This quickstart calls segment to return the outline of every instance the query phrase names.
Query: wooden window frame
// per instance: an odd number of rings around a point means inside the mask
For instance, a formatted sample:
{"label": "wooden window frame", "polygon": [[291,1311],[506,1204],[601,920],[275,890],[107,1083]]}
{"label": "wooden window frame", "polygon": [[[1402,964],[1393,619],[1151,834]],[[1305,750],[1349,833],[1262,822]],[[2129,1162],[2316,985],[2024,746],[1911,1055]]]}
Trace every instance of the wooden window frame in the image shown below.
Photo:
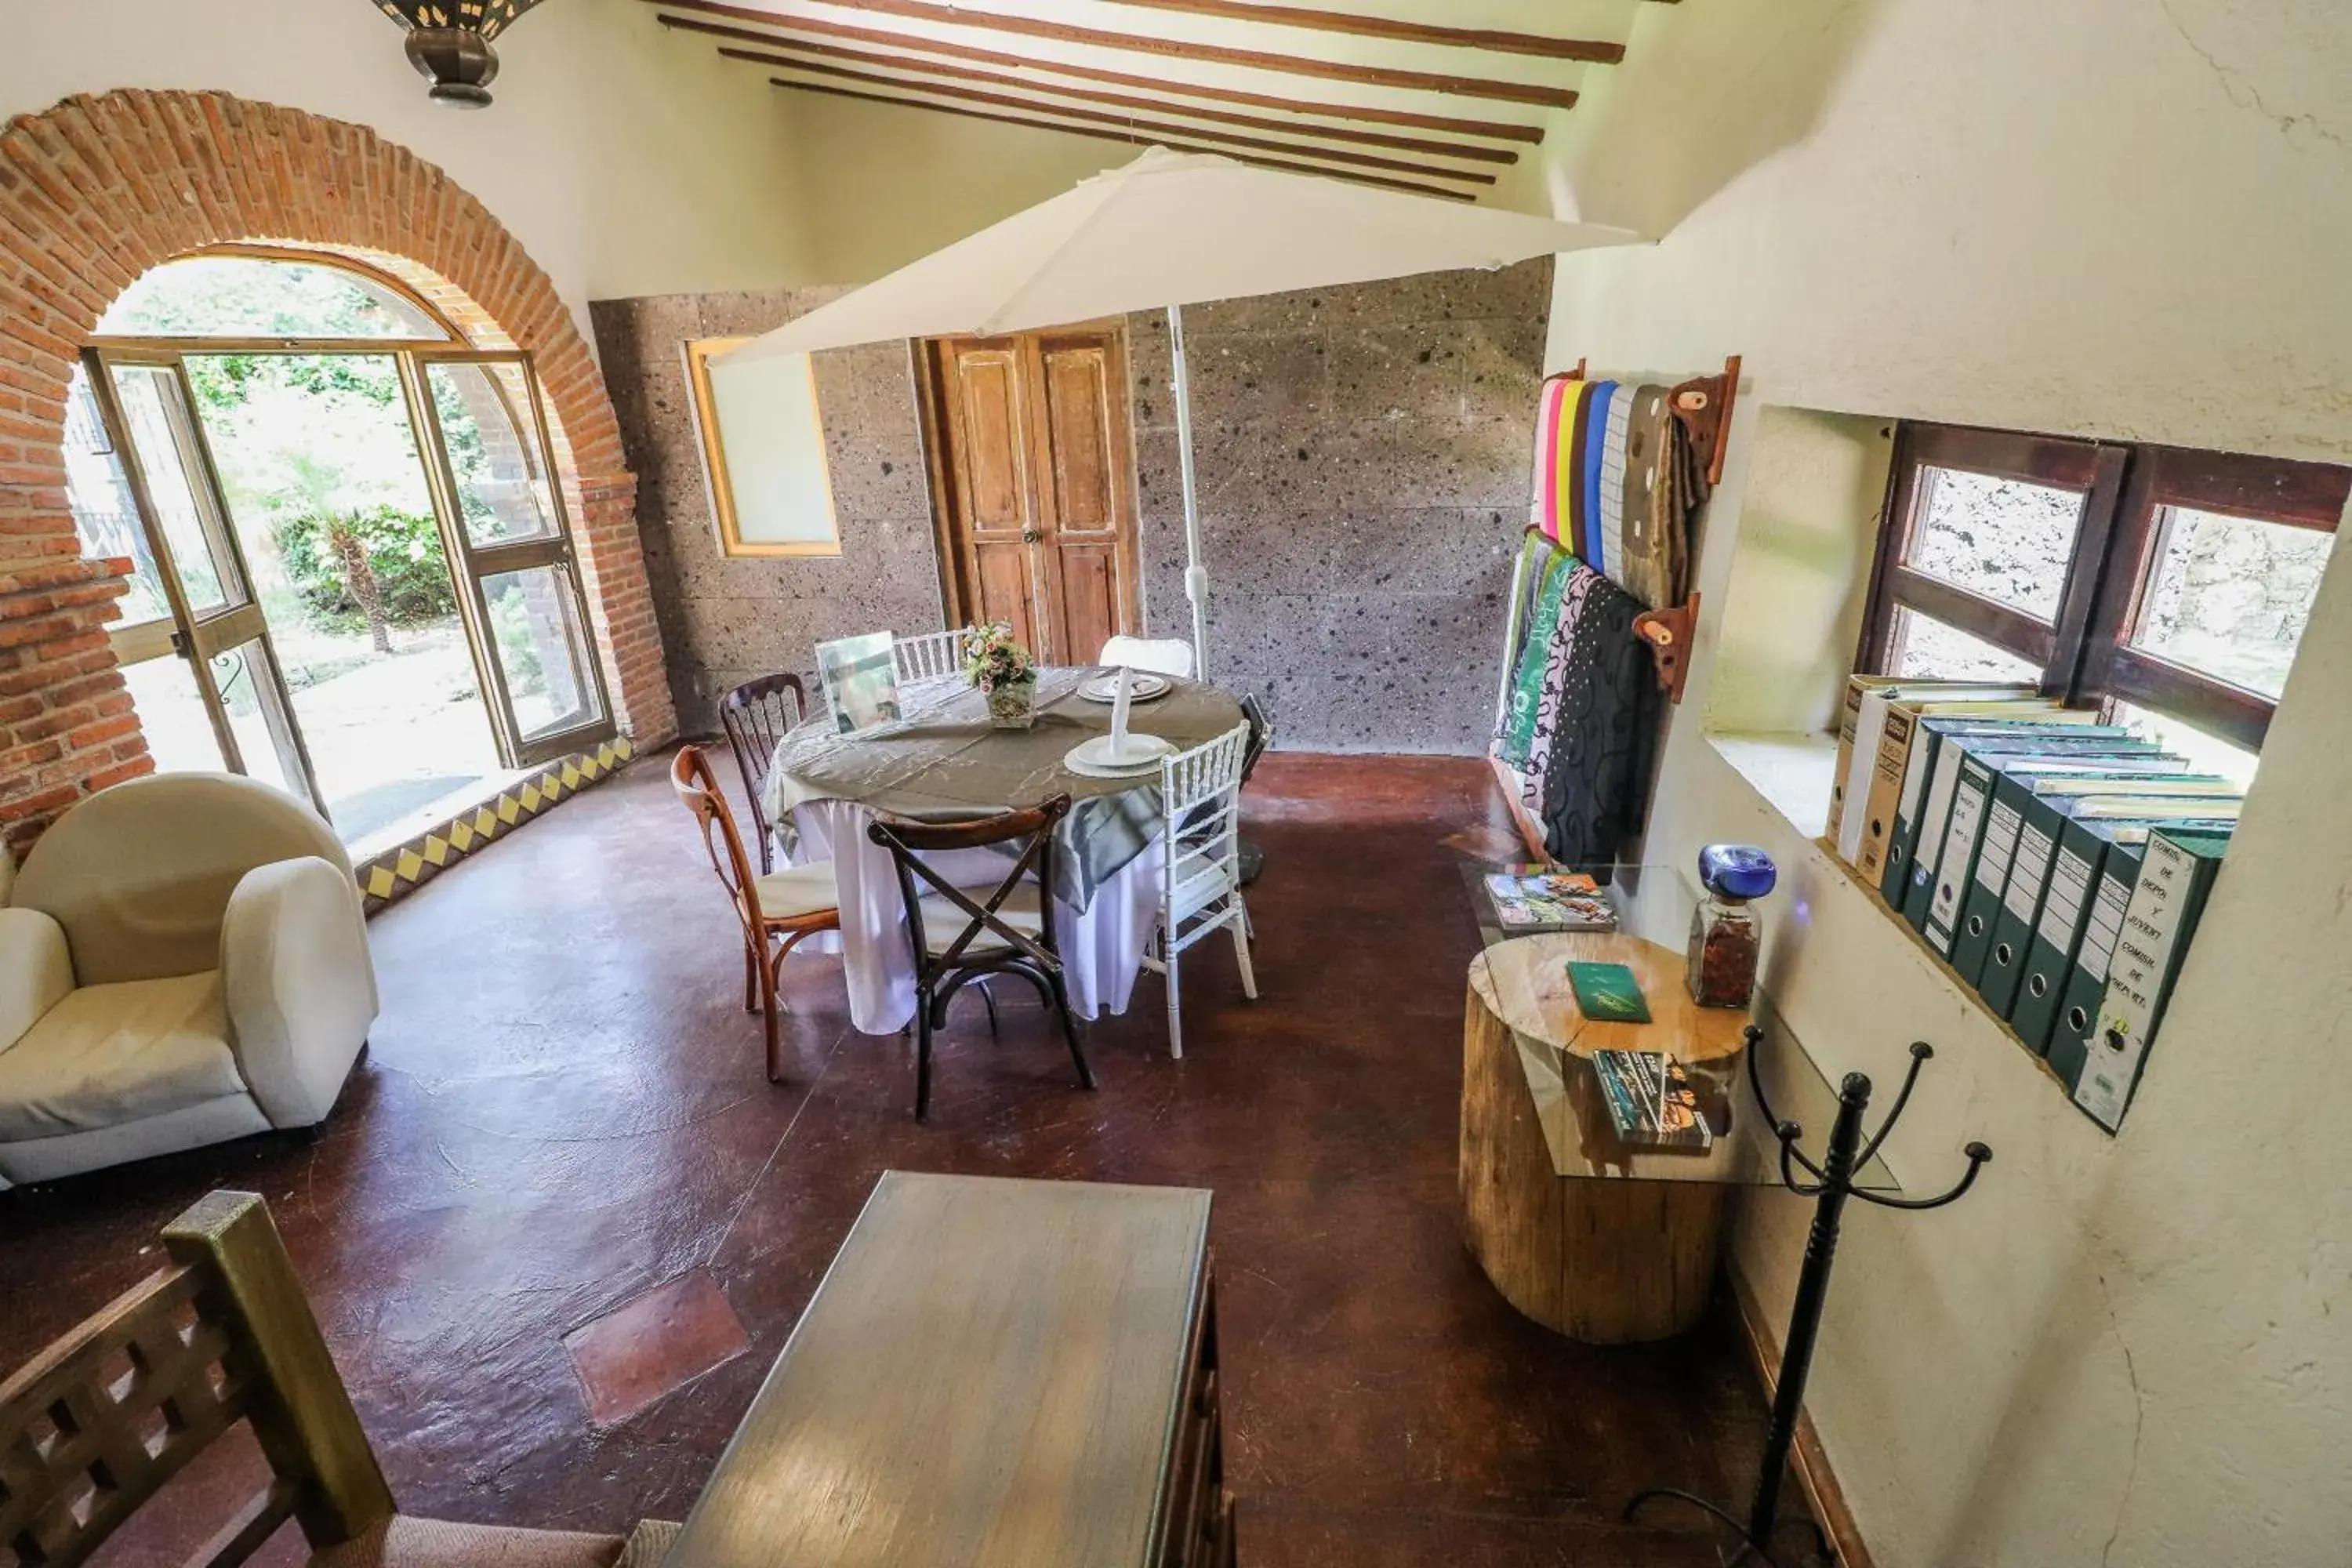
{"label": "wooden window frame", "polygon": [[713,337],[687,340],[682,346],[692,414],[696,423],[709,500],[721,552],[726,557],[797,559],[840,558],[843,554],[839,513],[830,469],[831,464],[813,359],[806,365],[814,425],[815,452],[830,531],[828,537],[777,541],[747,541],[743,536],[732,475],[721,434],[719,412],[710,370],[710,360],[755,341],[748,337]]}
{"label": "wooden window frame", "polygon": [[[1855,668],[1865,673],[1887,673],[1898,609],[1907,609],[1965,632],[2040,668],[2042,691],[2078,707],[2122,700],[2167,714],[2250,751],[2259,752],[2276,706],[2272,699],[2168,660],[2131,644],[2164,543],[2164,512],[2178,506],[2334,533],[2352,486],[2352,468],[2289,459],[1906,422],[1898,426]],[[1915,534],[1923,472],[1929,468],[1958,469],[2079,491],[2085,498],[2055,619],[2050,622],[1908,567],[1903,558]]]}

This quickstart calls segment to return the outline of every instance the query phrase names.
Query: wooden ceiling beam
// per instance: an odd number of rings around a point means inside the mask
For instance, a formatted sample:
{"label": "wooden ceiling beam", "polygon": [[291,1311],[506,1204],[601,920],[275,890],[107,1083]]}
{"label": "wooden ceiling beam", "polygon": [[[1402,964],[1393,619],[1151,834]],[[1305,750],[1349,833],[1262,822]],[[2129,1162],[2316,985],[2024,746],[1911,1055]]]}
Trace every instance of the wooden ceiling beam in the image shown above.
{"label": "wooden ceiling beam", "polygon": [[1419,22],[1406,19],[1242,0],[1109,0],[1114,4],[1203,16],[1423,44],[1474,48],[1600,64],[1618,64],[1625,54],[1624,45],[1608,41]]}
{"label": "wooden ceiling beam", "polygon": [[836,97],[1121,142],[1139,146],[1160,145],[1177,150],[1223,153],[1252,165],[1335,179],[1463,202],[1475,202],[1475,194],[1373,174],[1330,168],[1307,163],[1251,153],[1226,153],[1224,149],[1178,140],[1139,136],[1121,130],[1063,124],[1049,121],[785,79],[772,79],[773,85],[783,89]]}
{"label": "wooden ceiling beam", "polygon": [[1281,155],[1306,156],[1352,167],[1488,185],[1496,184],[1496,175],[1481,171],[1450,168],[1340,149],[1268,140],[1203,127],[1193,127],[1079,108],[1053,104],[938,81],[913,81],[817,61],[784,61],[789,68],[860,83],[868,87],[891,88],[984,105],[994,109],[1045,114],[1090,124],[1120,127],[1153,142],[1172,143],[1170,138],[1185,137],[1195,142]]}
{"label": "wooden ceiling beam", "polygon": [[[963,28],[995,31],[1073,45],[1150,55],[1158,58],[1352,82],[1356,84],[1562,109],[1572,108],[1579,97],[1574,89],[1494,78],[1460,76],[1242,48],[1210,43],[1165,39],[1082,26],[1048,19],[992,12],[927,0],[821,0],[829,6]],[[785,26],[793,19],[753,7],[724,5],[718,0],[658,0],[693,10],[707,10]]]}
{"label": "wooden ceiling beam", "polygon": [[761,64],[790,67],[803,64],[805,57],[819,56],[920,77],[944,77],[1034,94],[1236,125],[1246,129],[1492,163],[1516,163],[1517,151],[1479,143],[1437,141],[1353,128],[1280,120],[1231,110],[1081,87],[1066,86],[950,63],[860,50],[822,42],[778,39],[770,52],[721,45],[718,53],[729,58]]}
{"label": "wooden ceiling beam", "polygon": [[[1004,68],[1137,89],[1145,91],[1449,134],[1484,137],[1536,145],[1544,139],[1544,128],[1501,121],[1438,116],[1369,106],[1315,100],[1168,79],[1139,76],[1091,65],[1029,58],[957,42],[797,16],[782,16],[709,0],[647,0],[648,4],[757,22],[768,26]],[[766,45],[786,45],[795,41],[767,32],[671,15],[666,10],[658,18],[664,26]]]}

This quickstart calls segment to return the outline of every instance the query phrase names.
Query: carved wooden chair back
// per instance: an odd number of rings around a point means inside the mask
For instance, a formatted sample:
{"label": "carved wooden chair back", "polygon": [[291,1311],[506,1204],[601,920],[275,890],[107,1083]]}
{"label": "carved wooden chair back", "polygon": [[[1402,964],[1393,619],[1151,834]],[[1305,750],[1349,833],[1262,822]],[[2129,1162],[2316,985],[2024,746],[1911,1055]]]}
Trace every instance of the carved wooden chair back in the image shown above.
{"label": "carved wooden chair back", "polygon": [[806,699],[804,685],[796,674],[778,673],[760,677],[737,687],[722,700],[719,721],[741,776],[758,835],[761,872],[772,870],[772,828],[764,805],[765,788],[778,742],[805,719]]}
{"label": "carved wooden chair back", "polygon": [[213,1192],[163,1228],[167,1265],[67,1334],[0,1385],[0,1543],[24,1568],[77,1568],[204,1449],[240,1421],[248,1421],[274,1473],[270,1484],[248,1501],[196,1561],[219,1568],[241,1563],[290,1517],[317,1549],[349,1542],[394,1511],[393,1499],[261,1197],[251,1193]]}
{"label": "carved wooden chair back", "polygon": [[672,763],[671,780],[675,793],[695,816],[715,871],[733,901],[743,924],[747,942],[764,946],[765,918],[759,900],[758,876],[703,746],[682,745]]}

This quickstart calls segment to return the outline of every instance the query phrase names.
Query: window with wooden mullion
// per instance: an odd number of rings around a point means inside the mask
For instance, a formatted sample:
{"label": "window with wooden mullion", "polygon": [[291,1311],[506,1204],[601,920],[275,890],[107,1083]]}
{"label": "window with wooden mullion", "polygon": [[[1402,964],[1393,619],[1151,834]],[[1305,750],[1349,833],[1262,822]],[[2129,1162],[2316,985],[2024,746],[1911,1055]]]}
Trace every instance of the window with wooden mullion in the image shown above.
{"label": "window with wooden mullion", "polygon": [[2261,749],[2352,483],[2352,468],[2165,447],[2135,449],[2129,477],[2089,625],[2076,693],[2082,701],[2112,699],[2162,711],[2252,752]]}
{"label": "window with wooden mullion", "polygon": [[1962,427],[1908,424],[1898,426],[1886,514],[1875,563],[1859,668],[1881,673],[1900,672],[1907,638],[1925,622],[2032,667],[2046,692],[2064,694],[2075,684],[2084,635],[2099,584],[2099,564],[2112,527],[2125,466],[2124,449],[2090,442]]}

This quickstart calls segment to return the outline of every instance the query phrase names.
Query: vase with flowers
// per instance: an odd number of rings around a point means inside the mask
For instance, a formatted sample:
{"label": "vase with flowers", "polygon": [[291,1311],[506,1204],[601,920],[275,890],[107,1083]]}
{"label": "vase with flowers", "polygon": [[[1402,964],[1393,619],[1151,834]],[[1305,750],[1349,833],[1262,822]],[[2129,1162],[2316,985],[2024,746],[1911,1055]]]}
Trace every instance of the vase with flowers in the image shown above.
{"label": "vase with flowers", "polygon": [[1027,729],[1033,724],[1038,668],[1034,657],[1014,637],[1009,624],[993,623],[973,628],[965,640],[965,672],[971,684],[985,696],[992,725],[1005,729]]}

